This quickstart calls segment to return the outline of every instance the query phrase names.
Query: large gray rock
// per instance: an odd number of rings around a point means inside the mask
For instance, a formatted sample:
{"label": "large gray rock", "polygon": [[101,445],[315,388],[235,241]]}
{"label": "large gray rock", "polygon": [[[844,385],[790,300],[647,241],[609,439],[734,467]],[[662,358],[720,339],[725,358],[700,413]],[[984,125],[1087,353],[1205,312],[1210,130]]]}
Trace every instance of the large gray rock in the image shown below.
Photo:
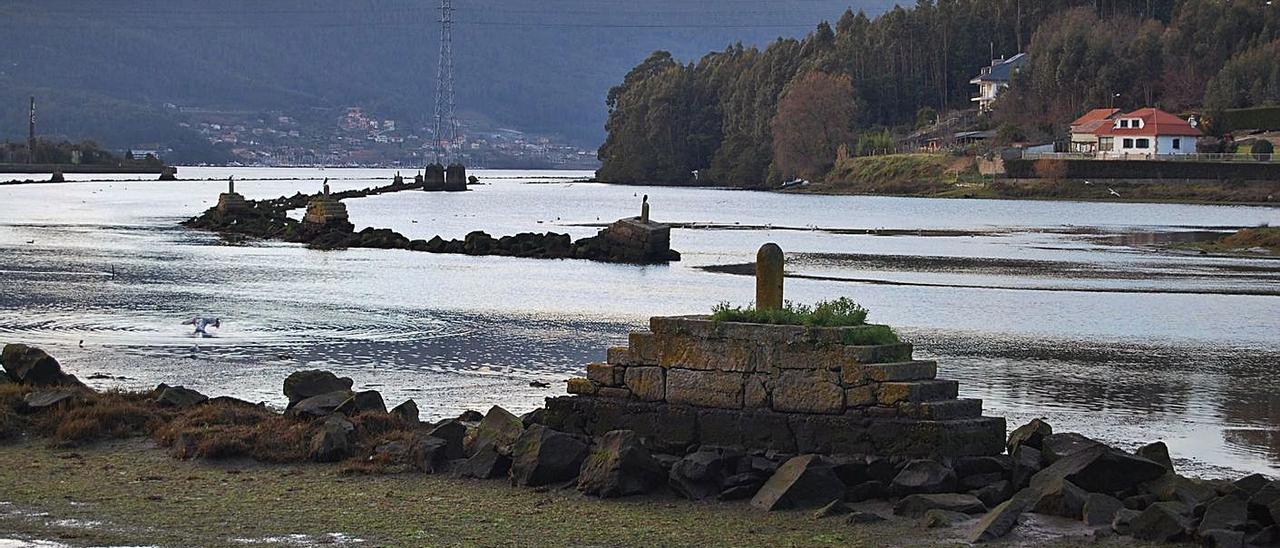
{"label": "large gray rock", "polygon": [[1135,451],[1135,454],[1161,464],[1170,472],[1175,472],[1174,467],[1167,445],[1161,441],[1157,441],[1141,447]]}
{"label": "large gray rock", "polygon": [[719,495],[723,488],[722,481],[735,471],[732,467],[735,456],[722,450],[710,449],[701,449],[682,458],[673,464],[668,475],[669,487],[689,500],[701,500]]}
{"label": "large gray rock", "polygon": [[21,344],[6,344],[0,354],[0,361],[9,379],[18,384],[37,386],[71,385],[76,386],[82,385],[76,378],[63,372],[58,361],[41,349]]}
{"label": "large gray rock", "polygon": [[1212,548],[1244,548],[1245,544],[1245,533],[1242,531],[1220,530],[1210,530],[1199,534],[1203,545]]}
{"label": "large gray rock", "polygon": [[1053,434],[1052,427],[1041,419],[1037,418],[1024,425],[1017,428],[1010,433],[1006,446],[1007,451],[1010,455],[1014,454],[1017,447],[1024,445],[1039,450],[1043,439],[1045,437]]}
{"label": "large gray rock", "polygon": [[833,465],[818,455],[802,455],[793,458],[784,463],[751,500],[751,505],[758,509],[770,511],[819,507],[844,497],[845,487],[836,474]]}
{"label": "large gray rock", "polygon": [[1083,507],[1083,515],[1082,519],[1085,524],[1091,526],[1106,526],[1113,523],[1116,515],[1124,507],[1122,502],[1116,498],[1102,493],[1091,493],[1086,498]]}
{"label": "large gray rock", "polygon": [[917,494],[904,497],[893,506],[893,513],[897,515],[916,518],[923,516],[927,512],[934,509],[969,514],[977,514],[986,512],[986,507],[981,501],[972,495],[948,493],[940,494]]}
{"label": "large gray rock", "polygon": [[989,542],[1003,537],[1013,530],[1022,514],[1030,509],[1038,497],[1038,493],[1031,487],[1021,490],[1016,493],[1008,500],[998,505],[981,518],[970,531],[968,538],[969,542],[976,543]]}
{"label": "large gray rock", "polygon": [[336,392],[350,392],[353,385],[353,380],[345,377],[341,378],[328,371],[316,370],[305,370],[291,373],[284,382],[283,391],[289,400],[288,408],[292,408],[297,403],[308,398]]}
{"label": "large gray rock", "polygon": [[1173,502],[1160,502],[1152,505],[1142,512],[1129,523],[1130,535],[1138,539],[1162,542],[1170,542],[1182,539],[1186,535],[1189,523],[1186,517],[1182,513],[1185,508],[1181,503]]}
{"label": "large gray rock", "polygon": [[1197,530],[1198,534],[1202,537],[1211,530],[1245,531],[1249,521],[1247,502],[1234,496],[1225,496],[1217,499],[1208,504]]}
{"label": "large gray rock", "polygon": [[413,440],[410,453],[410,458],[415,468],[425,473],[433,474],[446,470],[449,461],[448,452],[448,442],[442,439],[427,436]]}
{"label": "large gray rock", "polygon": [[1045,465],[1050,465],[1063,458],[1090,448],[1103,445],[1099,442],[1077,433],[1062,433],[1047,436],[1043,438],[1041,445],[1042,458]]}
{"label": "large gray rock", "polygon": [[609,498],[643,494],[661,485],[666,473],[648,450],[642,446],[638,437],[633,431],[622,430],[606,433],[591,450],[583,464],[579,476],[578,489],[586,494]]}
{"label": "large gray rock", "polygon": [[457,472],[460,476],[481,479],[490,479],[507,476],[511,465],[510,457],[502,454],[489,442],[476,448],[473,454],[457,468]]}
{"label": "large gray rock", "polygon": [[1131,522],[1140,515],[1142,511],[1126,508],[1117,511],[1112,523],[1112,530],[1117,533],[1123,535],[1129,535],[1131,531]]}
{"label": "large gray rock", "polygon": [[318,425],[317,431],[313,434],[309,449],[309,457],[315,462],[338,462],[352,455],[355,426],[344,416],[339,414],[332,414]]}
{"label": "large gray rock", "polygon": [[447,442],[446,449],[446,458],[451,460],[465,457],[464,443],[468,429],[467,425],[461,421],[456,419],[450,419],[441,422],[428,432],[429,437],[441,439]]}
{"label": "large gray rock", "polygon": [[946,528],[975,519],[970,515],[965,513],[939,509],[931,509],[926,512],[920,517],[919,522],[920,526],[926,528]]}
{"label": "large gray rock", "polygon": [[1189,508],[1212,501],[1218,496],[1217,490],[1214,484],[1208,481],[1192,478],[1188,478],[1172,473],[1167,473],[1151,481],[1143,483],[1139,488],[1140,494],[1147,494],[1153,496],[1155,501],[1180,502]]}
{"label": "large gray rock", "polygon": [[1014,492],[1011,484],[1008,480],[1003,480],[970,492],[973,495],[981,501],[990,509],[1010,498]]}
{"label": "large gray rock", "polygon": [[1256,473],[1240,478],[1231,484],[1247,497],[1250,497],[1272,482],[1267,476]]}
{"label": "large gray rock", "polygon": [[335,410],[350,416],[365,412],[388,413],[384,400],[379,392],[372,390],[356,392],[348,399],[340,404]]}
{"label": "large gray rock", "polygon": [[475,454],[478,448],[487,445],[492,447],[500,454],[508,456],[511,454],[511,447],[524,431],[524,425],[520,418],[498,406],[493,406],[479,423],[472,435],[467,438],[464,444],[467,454]]}
{"label": "large gray rock", "polygon": [[323,417],[331,414],[341,405],[351,398],[350,391],[338,391],[310,397],[296,402],[285,413],[295,416],[308,417]]}
{"label": "large gray rock", "polygon": [[414,424],[419,422],[419,408],[414,400],[409,399],[389,410],[390,413],[399,417],[404,421],[409,423]]}
{"label": "large gray rock", "polygon": [[1011,483],[1016,490],[1028,486],[1032,477],[1042,469],[1042,455],[1040,451],[1027,445],[1021,445],[1016,447],[1012,455]]}
{"label": "large gray rock", "polygon": [[1084,507],[1088,493],[1065,479],[1054,478],[1032,487],[1038,492],[1038,497],[1032,508],[1035,513],[1064,517],[1072,519],[1081,519]]}
{"label": "large gray rock", "polygon": [[576,478],[588,453],[588,446],[576,437],[535,424],[525,430],[513,445],[510,475],[513,484],[523,486],[533,487],[563,482]]}
{"label": "large gray rock", "polygon": [[1280,501],[1280,481],[1272,481],[1267,484],[1256,491],[1253,495],[1249,497],[1247,504],[1250,517],[1262,523],[1275,523],[1280,524],[1280,521],[1272,521],[1271,507],[1275,502]]}
{"label": "large gray rock", "polygon": [[23,396],[22,411],[28,412],[37,411],[57,406],[61,404],[73,404],[83,402],[86,394],[85,390],[74,388],[38,388]]}
{"label": "large gray rock", "polygon": [[1115,494],[1132,488],[1143,483],[1163,476],[1167,471],[1161,464],[1102,445],[1091,445],[1061,458],[1034,476],[1031,483],[1046,482],[1056,479],[1064,479],[1089,492]]}
{"label": "large gray rock", "polygon": [[919,459],[910,462],[895,476],[890,486],[890,492],[896,496],[904,496],[912,494],[953,492],[956,488],[956,478],[954,472],[949,468],[933,460]]}
{"label": "large gray rock", "polygon": [[203,403],[208,400],[208,397],[195,390],[186,388],[182,386],[169,386],[162,384],[157,389],[157,395],[154,400],[157,405],[163,407],[171,407],[181,409],[188,408]]}

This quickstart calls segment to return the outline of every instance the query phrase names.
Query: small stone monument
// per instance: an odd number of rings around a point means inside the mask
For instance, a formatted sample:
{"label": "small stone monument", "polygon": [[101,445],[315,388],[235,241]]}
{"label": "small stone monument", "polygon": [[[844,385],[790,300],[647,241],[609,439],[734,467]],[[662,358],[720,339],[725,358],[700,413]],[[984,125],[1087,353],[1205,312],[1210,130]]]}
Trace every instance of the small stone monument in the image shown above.
{"label": "small stone monument", "polygon": [[446,180],[446,175],[444,166],[438,163],[433,163],[425,166],[424,179],[424,190],[429,191],[438,191],[445,190]]}
{"label": "small stone monument", "polygon": [[446,179],[444,191],[466,191],[467,179],[465,166],[460,163],[455,163],[448,166],[446,172]]}
{"label": "small stone monument", "polygon": [[228,188],[227,192],[220,194],[217,209],[219,212],[224,214],[241,210],[248,208],[248,204],[244,197],[235,191],[234,180],[234,176],[228,178]]}
{"label": "small stone monument", "polygon": [[636,263],[645,263],[666,262],[677,256],[670,249],[670,226],[650,220],[650,207],[645,194],[642,202],[640,216],[620,219],[600,233],[610,244],[610,254],[617,260]]}
{"label": "small stone monument", "polygon": [[784,255],[780,247],[773,242],[762,245],[757,254],[756,269],[756,310],[777,310],[783,307],[783,302]]}
{"label": "small stone monument", "polygon": [[348,213],[344,204],[331,197],[327,177],[323,186],[323,193],[318,195],[309,202],[303,220],[305,224],[320,226],[337,223],[349,224]]}

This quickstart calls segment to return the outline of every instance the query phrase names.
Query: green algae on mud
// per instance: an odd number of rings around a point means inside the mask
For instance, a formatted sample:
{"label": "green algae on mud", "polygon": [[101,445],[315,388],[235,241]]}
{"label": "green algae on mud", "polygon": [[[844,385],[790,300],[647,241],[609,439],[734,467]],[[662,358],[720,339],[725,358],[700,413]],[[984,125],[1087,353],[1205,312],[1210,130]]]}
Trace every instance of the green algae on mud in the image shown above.
{"label": "green algae on mud", "polygon": [[[277,543],[293,535],[319,543],[362,540],[365,545],[408,546],[528,546],[597,545],[618,546],[885,546],[959,546],[967,528],[923,529],[908,521],[850,525],[839,518],[815,519],[809,511],[762,513],[743,503],[695,503],[660,494],[608,501],[588,498],[571,489],[538,490],[511,487],[507,482],[470,480],[438,475],[341,476],[337,465],[267,465],[245,460],[215,462],[174,460],[147,440],[137,438],[103,443],[71,452],[49,449],[39,440],[26,439],[0,446],[0,492],[0,527],[8,537],[52,540],[71,545],[130,544],[224,546]],[[1037,546],[1074,546],[1086,541],[1080,536],[1028,542]]]}

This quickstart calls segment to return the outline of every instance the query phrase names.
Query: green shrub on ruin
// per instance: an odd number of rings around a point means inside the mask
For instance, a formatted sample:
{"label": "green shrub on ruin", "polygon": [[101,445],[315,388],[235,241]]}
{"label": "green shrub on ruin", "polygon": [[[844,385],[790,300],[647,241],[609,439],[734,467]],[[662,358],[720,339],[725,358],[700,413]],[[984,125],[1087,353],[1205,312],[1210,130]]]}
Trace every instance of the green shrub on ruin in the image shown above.
{"label": "green shrub on ruin", "polygon": [[895,344],[901,341],[889,326],[865,323],[869,311],[846,297],[830,301],[821,301],[812,306],[786,301],[781,309],[757,309],[753,307],[735,307],[725,301],[713,307],[711,319],[720,322],[731,322],[820,327],[861,327],[862,329],[850,330],[844,334],[842,343],[850,345],[872,345]]}

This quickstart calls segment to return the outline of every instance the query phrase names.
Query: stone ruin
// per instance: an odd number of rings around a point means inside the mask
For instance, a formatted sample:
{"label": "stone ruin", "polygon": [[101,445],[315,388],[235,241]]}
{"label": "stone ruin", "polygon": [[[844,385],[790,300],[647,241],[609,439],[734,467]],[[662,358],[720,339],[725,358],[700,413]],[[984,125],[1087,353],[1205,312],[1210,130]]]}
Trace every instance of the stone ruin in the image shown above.
{"label": "stone ruin", "polygon": [[649,216],[650,209],[647,194],[642,201],[641,216],[625,218],[615,221],[597,235],[608,245],[610,259],[616,262],[637,263],[645,264],[652,263],[662,263],[680,260],[680,254],[670,249],[670,226],[652,221]]}
{"label": "stone ruin", "polygon": [[216,208],[218,212],[225,214],[244,210],[250,208],[244,197],[235,191],[234,177],[229,177],[228,182],[228,191],[220,194]]}
{"label": "stone ruin", "polygon": [[314,227],[324,227],[345,225],[349,226],[348,213],[345,205],[331,196],[328,179],[325,180],[322,193],[311,199],[307,206],[303,219],[304,225],[310,225]]}
{"label": "stone ruin", "polygon": [[422,180],[424,191],[467,191],[467,178],[465,166],[458,163],[451,164],[447,167],[438,163],[433,163],[426,166]]}

